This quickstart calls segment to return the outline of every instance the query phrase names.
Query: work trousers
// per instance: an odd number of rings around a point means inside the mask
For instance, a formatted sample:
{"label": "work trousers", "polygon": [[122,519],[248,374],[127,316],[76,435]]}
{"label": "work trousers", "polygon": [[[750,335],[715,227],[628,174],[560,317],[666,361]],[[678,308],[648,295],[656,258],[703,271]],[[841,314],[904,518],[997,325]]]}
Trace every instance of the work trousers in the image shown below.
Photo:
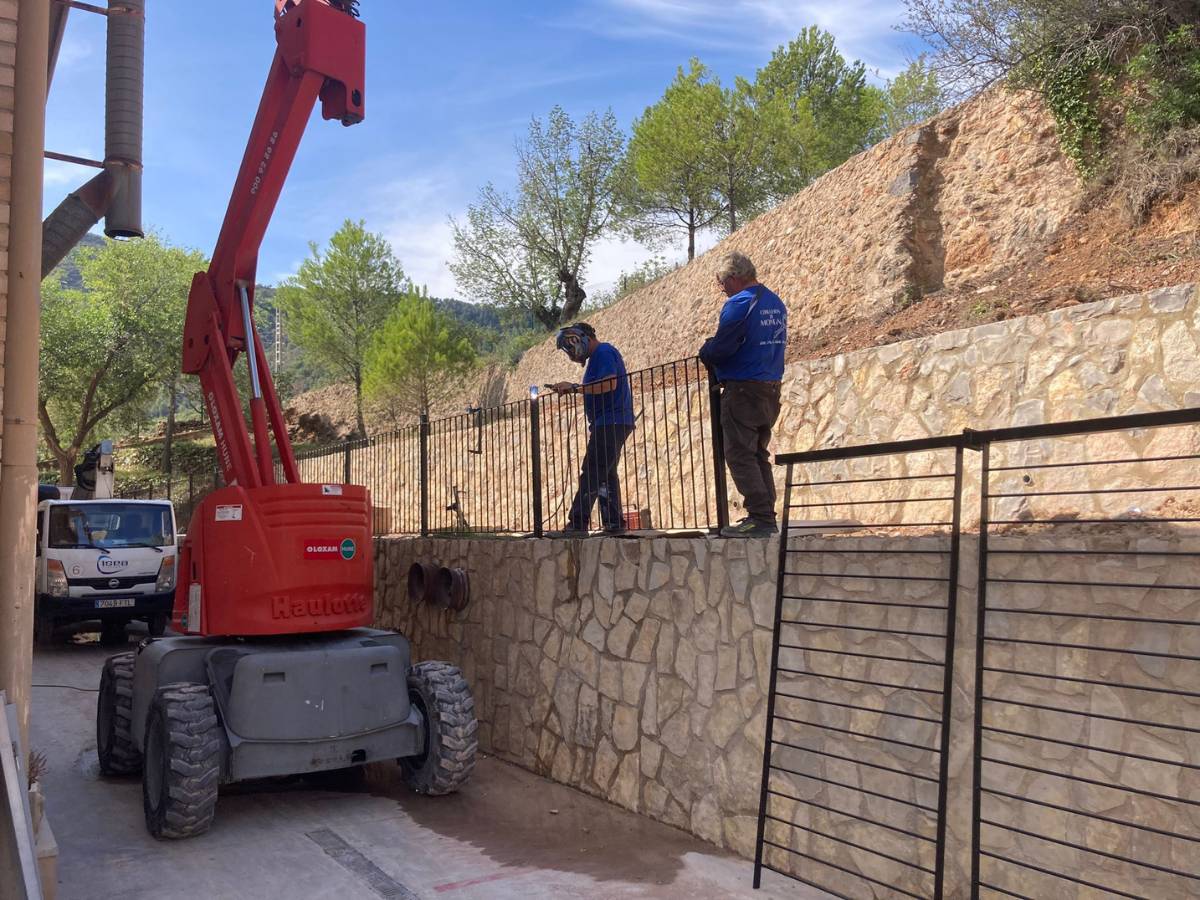
{"label": "work trousers", "polygon": [[768,449],[773,427],[780,413],[781,384],[777,382],[743,381],[725,381],[722,386],[721,401],[721,420],[725,461],[736,486],[742,495],[749,518],[765,524],[776,522],[774,477]]}
{"label": "work trousers", "polygon": [[578,488],[568,516],[568,527],[573,530],[588,530],[592,506],[599,500],[601,519],[605,529],[614,529],[624,525],[623,520],[617,469],[624,444],[633,430],[632,425],[598,425],[591,429],[581,469]]}

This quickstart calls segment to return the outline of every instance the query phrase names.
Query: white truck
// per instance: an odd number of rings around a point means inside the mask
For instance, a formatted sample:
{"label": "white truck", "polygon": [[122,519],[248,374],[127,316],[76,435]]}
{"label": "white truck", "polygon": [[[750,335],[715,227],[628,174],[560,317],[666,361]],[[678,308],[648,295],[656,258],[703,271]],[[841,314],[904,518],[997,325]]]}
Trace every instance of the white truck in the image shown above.
{"label": "white truck", "polygon": [[77,487],[72,490],[41,486],[37,511],[37,534],[35,596],[35,642],[50,643],[57,629],[68,624],[98,623],[102,642],[124,642],[126,626],[135,619],[146,621],[150,635],[161,636],[171,616],[176,576],[176,526],[173,505],[167,500],[129,500],[112,498],[112,443],[104,442],[91,450],[77,470]]}

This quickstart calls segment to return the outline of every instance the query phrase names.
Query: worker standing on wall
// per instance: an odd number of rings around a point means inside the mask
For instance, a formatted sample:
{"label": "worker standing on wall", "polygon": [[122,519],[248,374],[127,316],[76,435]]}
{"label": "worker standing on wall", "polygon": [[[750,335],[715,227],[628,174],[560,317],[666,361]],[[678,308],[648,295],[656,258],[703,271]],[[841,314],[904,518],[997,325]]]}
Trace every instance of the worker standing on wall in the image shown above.
{"label": "worker standing on wall", "polygon": [[598,342],[594,328],[584,321],[559,329],[556,338],[556,347],[565,352],[572,361],[586,366],[582,383],[560,382],[549,386],[558,394],[582,394],[585,417],[589,427],[589,437],[581,469],[578,488],[568,515],[567,535],[583,536],[588,534],[592,506],[598,501],[605,533],[613,534],[625,531],[617,469],[623,447],[634,427],[632,395],[624,362],[619,352],[611,344]]}
{"label": "worker standing on wall", "polygon": [[728,298],[720,314],[716,334],[704,343],[698,355],[721,383],[721,420],[725,460],[749,514],[740,522],[721,529],[722,537],[764,537],[777,533],[774,478],[768,449],[772,431],[780,412],[780,398],[787,334],[787,310],[781,298],[758,282],[754,264],[746,255],[733,251],[722,256],[716,276],[721,289]]}

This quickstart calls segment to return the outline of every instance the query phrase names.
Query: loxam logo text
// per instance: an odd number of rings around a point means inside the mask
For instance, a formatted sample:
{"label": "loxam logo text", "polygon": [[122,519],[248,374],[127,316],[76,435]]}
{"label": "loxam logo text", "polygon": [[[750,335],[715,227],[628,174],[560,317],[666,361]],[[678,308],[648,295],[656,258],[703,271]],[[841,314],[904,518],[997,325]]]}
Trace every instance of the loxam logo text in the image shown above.
{"label": "loxam logo text", "polygon": [[272,598],[272,617],[276,619],[307,617],[322,617],[360,614],[368,610],[368,600],[362,595],[355,596],[315,597],[310,598],[278,596]]}
{"label": "loxam logo text", "polygon": [[313,560],[349,560],[355,557],[356,546],[351,539],[341,539],[334,537],[310,537],[303,539],[300,543],[300,548],[303,558]]}

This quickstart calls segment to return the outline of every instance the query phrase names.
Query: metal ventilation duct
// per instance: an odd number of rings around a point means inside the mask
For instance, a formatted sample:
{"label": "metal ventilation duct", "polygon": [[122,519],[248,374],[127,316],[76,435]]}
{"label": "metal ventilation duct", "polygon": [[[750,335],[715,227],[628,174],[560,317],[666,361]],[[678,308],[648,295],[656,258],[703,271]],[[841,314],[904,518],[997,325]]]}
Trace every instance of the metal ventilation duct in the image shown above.
{"label": "metal ventilation duct", "polygon": [[65,198],[43,223],[42,278],[46,277],[101,218],[105,217],[105,234],[114,238],[139,238],[144,236],[142,224],[142,172],[145,0],[109,0],[107,15],[105,124],[105,155],[102,172]]}
{"label": "metal ventilation duct", "polygon": [[116,183],[116,190],[106,212],[105,234],[114,238],[142,238],[142,167],[145,24],[145,0],[109,0],[107,36],[105,128],[105,167]]}

